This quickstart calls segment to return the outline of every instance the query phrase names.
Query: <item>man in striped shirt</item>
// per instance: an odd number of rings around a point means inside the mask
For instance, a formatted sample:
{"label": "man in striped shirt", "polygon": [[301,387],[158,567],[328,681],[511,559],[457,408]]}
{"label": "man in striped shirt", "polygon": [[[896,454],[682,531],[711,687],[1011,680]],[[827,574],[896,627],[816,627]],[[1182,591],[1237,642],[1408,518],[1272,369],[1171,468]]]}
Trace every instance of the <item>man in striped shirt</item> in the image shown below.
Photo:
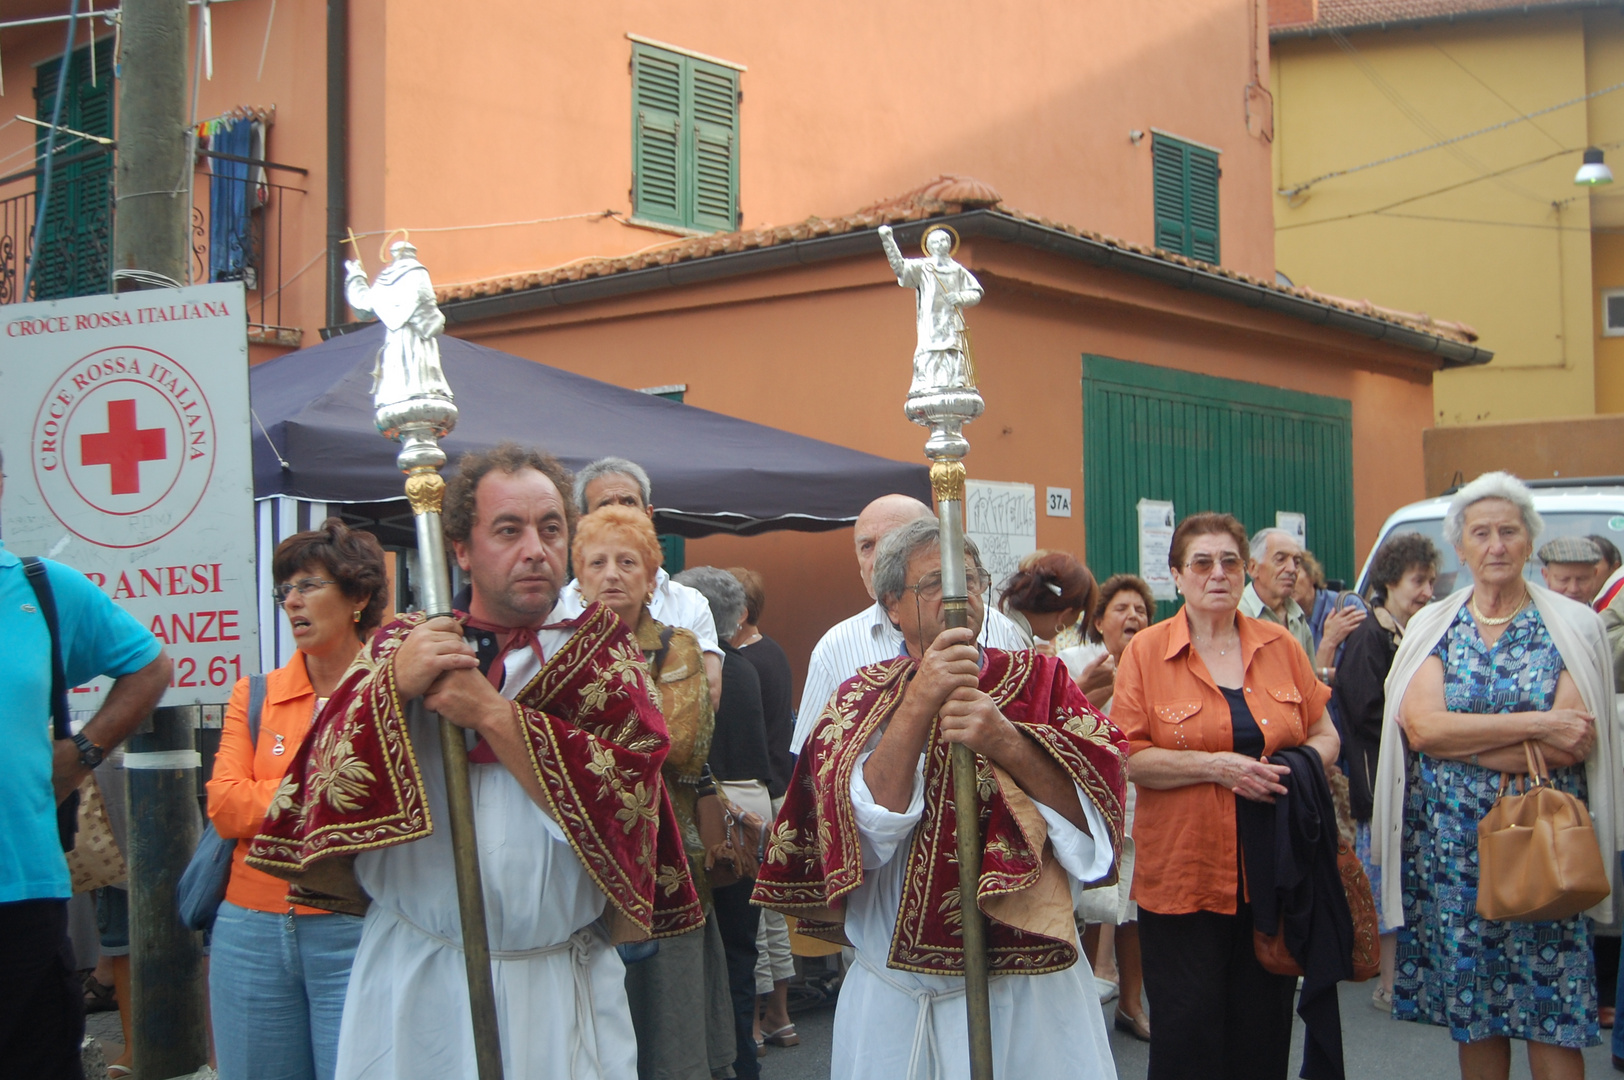
{"label": "man in striped shirt", "polygon": [[[859,613],[835,625],[820,640],[812,652],[790,749],[796,755],[816,724],[822,710],[839,685],[867,664],[892,659],[903,653],[903,634],[891,622],[878,600]],[[930,508],[917,499],[894,493],[872,501],[859,515],[854,528],[855,547],[860,577],[871,598],[875,596],[872,580],[874,559],[880,540],[894,529],[917,519],[936,517]],[[980,645],[1009,650],[1022,650],[1029,647],[1016,625],[989,603],[979,639]]]}

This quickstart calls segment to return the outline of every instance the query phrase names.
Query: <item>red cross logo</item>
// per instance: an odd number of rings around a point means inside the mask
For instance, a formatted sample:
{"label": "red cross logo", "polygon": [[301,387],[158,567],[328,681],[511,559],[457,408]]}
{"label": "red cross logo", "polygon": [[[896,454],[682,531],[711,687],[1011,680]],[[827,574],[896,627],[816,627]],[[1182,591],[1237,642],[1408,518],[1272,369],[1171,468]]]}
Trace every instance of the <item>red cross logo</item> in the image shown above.
{"label": "red cross logo", "polygon": [[166,434],[164,428],[142,429],[137,427],[136,404],[134,398],[107,401],[108,430],[103,433],[81,435],[81,461],[83,465],[110,465],[110,485],[112,495],[136,494],[140,491],[139,464],[145,461],[161,461],[167,459]]}

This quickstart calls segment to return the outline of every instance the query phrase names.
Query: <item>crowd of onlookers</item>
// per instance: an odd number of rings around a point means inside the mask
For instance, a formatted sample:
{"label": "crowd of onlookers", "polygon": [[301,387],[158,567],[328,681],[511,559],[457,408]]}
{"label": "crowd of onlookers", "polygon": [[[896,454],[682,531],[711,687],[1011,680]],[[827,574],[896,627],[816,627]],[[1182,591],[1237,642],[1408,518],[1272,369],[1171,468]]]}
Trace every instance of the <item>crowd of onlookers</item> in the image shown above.
{"label": "crowd of onlookers", "polygon": [[[1549,537],[1524,484],[1497,472],[1462,487],[1451,500],[1443,531],[1470,580],[1449,597],[1434,597],[1441,553],[1419,532],[1390,534],[1371,558],[1362,594],[1332,580],[1292,534],[1211,511],[1187,516],[1174,531],[1168,560],[1180,603],[1171,615],[1142,578],[1120,573],[1101,581],[1069,553],[1038,550],[996,589],[980,633],[983,648],[1034,649],[1061,659],[1086,699],[1122,731],[1130,753],[1125,827],[1114,883],[1082,890],[1074,907],[1084,950],[1118,1030],[1149,1043],[1151,1077],[1286,1076],[1294,1008],[1311,1026],[1309,1055],[1341,1056],[1322,1036],[1341,973],[1316,960],[1290,975],[1265,965],[1255,933],[1266,884],[1326,868],[1262,860],[1282,796],[1323,809],[1358,854],[1381,938],[1372,1005],[1396,1018],[1447,1027],[1459,1047],[1462,1077],[1506,1076],[1512,1040],[1525,1040],[1534,1077],[1582,1076],[1580,1052],[1613,1026],[1620,948],[1609,901],[1573,918],[1542,922],[1490,921],[1475,913],[1477,825],[1500,795],[1503,774],[1524,772],[1525,742],[1542,750],[1552,785],[1588,803],[1604,857],[1616,862],[1623,805],[1614,695],[1624,637],[1624,571],[1617,548],[1603,536]],[[758,1076],[766,1049],[800,1042],[787,1002],[796,967],[785,917],[751,905],[750,830],[771,826],[801,751],[837,688],[862,666],[898,657],[902,637],[873,581],[875,553],[887,533],[931,515],[919,501],[891,495],[868,506],[854,528],[859,574],[875,603],[829,630],[813,652],[798,711],[785,651],[762,631],[767,585],[753,570],[694,567],[669,576],[653,525],[650,480],[635,463],[606,458],[572,478],[571,582],[559,594],[554,620],[599,603],[615,613],[640,648],[671,742],[662,767],[705,922],[688,933],[620,946],[641,1076]],[[287,665],[236,685],[207,787],[207,816],[222,839],[239,840],[208,938],[212,1053],[222,1077],[332,1077],[361,917],[288,901],[288,883],[246,863],[246,854],[307,732],[392,606],[382,547],[336,519],[282,541],[273,557],[274,591],[297,648]],[[115,1008],[129,997],[128,914],[122,886],[96,895],[102,962],[82,979],[85,1009]],[[156,663],[114,619],[124,652],[98,669],[125,678]],[[107,1075],[130,1075],[129,1049]],[[1614,1065],[1624,1070],[1624,1040],[1614,1037]],[[1524,571],[1537,557],[1544,586]]]}
{"label": "crowd of onlookers", "polygon": [[[1130,831],[1116,888],[1087,892],[1077,910],[1104,1002],[1116,998],[1115,1026],[1151,1043],[1150,1076],[1286,1076],[1293,1004],[1313,983],[1265,970],[1253,945],[1256,869],[1247,847],[1249,809],[1293,791],[1288,754],[1309,746],[1333,775],[1334,801],[1368,880],[1380,938],[1372,1005],[1394,1017],[1447,1027],[1459,1047],[1462,1077],[1507,1076],[1511,1039],[1525,1040],[1534,1077],[1582,1076],[1581,1048],[1598,1044],[1614,1022],[1620,942],[1608,902],[1568,920],[1494,921],[1477,916],[1477,825],[1499,797],[1502,775],[1526,772],[1525,740],[1541,749],[1553,785],[1588,802],[1604,858],[1615,861],[1620,764],[1615,746],[1615,661],[1624,649],[1623,575],[1618,549],[1603,536],[1558,536],[1535,548],[1544,526],[1526,486],[1506,474],[1488,474],[1454,493],[1443,532],[1470,579],[1450,598],[1433,597],[1441,555],[1420,532],[1395,531],[1372,556],[1362,596],[1327,578],[1317,559],[1283,529],[1247,532],[1228,514],[1193,514],[1175,531],[1169,560],[1183,607],[1163,621],[1144,581],[1117,575],[1098,588],[1088,571],[1066,553],[1036,552],[1006,586],[1000,602],[1038,647],[1065,657],[1081,687],[1130,739]],[[1624,1039],[1614,1038],[1614,1066],[1624,1071]],[[1545,589],[1524,572],[1537,557]]]}

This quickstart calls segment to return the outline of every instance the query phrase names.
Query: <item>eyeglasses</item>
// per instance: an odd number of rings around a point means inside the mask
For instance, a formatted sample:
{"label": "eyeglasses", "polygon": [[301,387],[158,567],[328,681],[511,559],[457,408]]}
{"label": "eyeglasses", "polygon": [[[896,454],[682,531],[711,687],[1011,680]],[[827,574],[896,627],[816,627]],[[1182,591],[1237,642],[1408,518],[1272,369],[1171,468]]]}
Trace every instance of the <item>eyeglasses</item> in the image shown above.
{"label": "eyeglasses", "polygon": [[1208,554],[1199,554],[1192,557],[1185,565],[1185,569],[1199,575],[1209,575],[1216,564],[1227,577],[1240,573],[1244,561],[1236,554],[1224,554],[1216,560]]}
{"label": "eyeglasses", "polygon": [[295,582],[287,582],[277,585],[273,590],[273,598],[278,605],[285,603],[286,599],[296,590],[301,596],[307,596],[324,587],[337,584],[331,579],[305,578]]}
{"label": "eyeglasses", "polygon": [[[942,577],[939,571],[928,575],[917,583],[904,588],[915,593],[917,598],[926,602],[934,602],[942,597]],[[966,572],[967,593],[971,596],[984,597],[991,584],[991,574],[984,569],[977,568]]]}

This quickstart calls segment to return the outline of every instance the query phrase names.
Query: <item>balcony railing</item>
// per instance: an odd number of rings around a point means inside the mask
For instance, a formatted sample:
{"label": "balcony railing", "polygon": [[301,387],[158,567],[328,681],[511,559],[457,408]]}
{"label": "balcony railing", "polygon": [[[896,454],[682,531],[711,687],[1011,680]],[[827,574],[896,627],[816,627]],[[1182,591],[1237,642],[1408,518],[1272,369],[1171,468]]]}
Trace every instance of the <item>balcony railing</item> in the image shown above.
{"label": "balcony railing", "polygon": [[[43,241],[36,243],[37,187],[41,170],[36,168],[0,178],[0,304],[105,293],[111,289],[114,202],[111,152],[100,147],[59,157],[54,168]],[[303,188],[270,182],[271,170],[303,175],[306,170],[204,151],[202,155],[209,167],[196,171],[189,245],[192,282],[241,280],[247,293],[249,340],[295,347],[301,343],[302,331],[283,322],[284,249],[284,213],[290,199],[305,195]],[[29,296],[22,296],[27,264],[38,246],[39,255]]]}
{"label": "balcony railing", "polygon": [[[0,178],[0,304],[109,292],[112,248],[112,156],[106,148],[99,146],[59,156],[53,169],[52,193],[41,238],[36,236],[37,189],[42,169],[31,169]],[[29,297],[22,295],[28,261],[38,250],[38,256]]]}
{"label": "balcony railing", "polygon": [[282,287],[287,280],[284,273],[284,213],[290,199],[305,195],[305,189],[268,180],[274,173],[292,173],[302,178],[307,170],[212,152],[202,151],[210,167],[195,173],[191,231],[192,277],[199,282],[242,280],[249,298],[249,340],[294,347],[301,343],[302,331],[283,322]]}

